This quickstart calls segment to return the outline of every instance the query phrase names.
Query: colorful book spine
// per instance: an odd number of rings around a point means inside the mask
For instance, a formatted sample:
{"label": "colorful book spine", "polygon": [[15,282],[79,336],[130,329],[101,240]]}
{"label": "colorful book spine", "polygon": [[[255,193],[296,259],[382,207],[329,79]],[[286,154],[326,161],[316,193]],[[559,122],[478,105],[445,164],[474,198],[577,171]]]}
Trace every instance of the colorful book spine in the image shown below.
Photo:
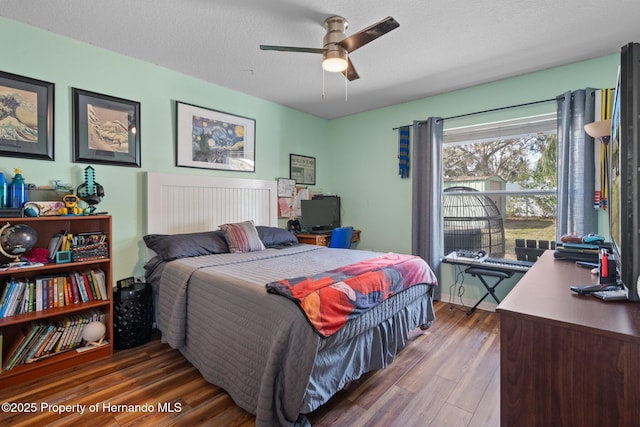
{"label": "colorful book spine", "polygon": [[86,289],[82,280],[82,277],[76,272],[72,272],[74,273],[71,273],[76,284],[79,292],[80,297],[82,302],[88,302],[89,298],[86,292]]}
{"label": "colorful book spine", "polygon": [[81,298],[79,292],[78,286],[75,280],[74,274],[70,274],[68,278],[70,288],[72,296],[72,300],[74,304],[81,302]]}
{"label": "colorful book spine", "polygon": [[35,282],[33,279],[29,280],[29,307],[28,312],[32,312],[36,310],[35,302],[36,292],[35,286]]}
{"label": "colorful book spine", "polygon": [[64,280],[64,279],[63,275],[56,278],[57,286],[57,293],[58,307],[63,307],[65,304]]}
{"label": "colorful book spine", "polygon": [[35,310],[40,312],[43,308],[43,298],[42,294],[43,290],[42,285],[42,278],[36,278],[35,285]]}
{"label": "colorful book spine", "polygon": [[91,271],[87,271],[82,273],[85,280],[89,285],[91,292],[93,296],[93,300],[97,300],[101,299],[101,297],[91,274]]}
{"label": "colorful book spine", "polygon": [[16,288],[17,284],[15,280],[11,279],[9,284],[7,285],[8,289],[4,302],[0,308],[0,317],[6,317],[6,314],[7,310],[11,303],[11,299],[16,291]]}

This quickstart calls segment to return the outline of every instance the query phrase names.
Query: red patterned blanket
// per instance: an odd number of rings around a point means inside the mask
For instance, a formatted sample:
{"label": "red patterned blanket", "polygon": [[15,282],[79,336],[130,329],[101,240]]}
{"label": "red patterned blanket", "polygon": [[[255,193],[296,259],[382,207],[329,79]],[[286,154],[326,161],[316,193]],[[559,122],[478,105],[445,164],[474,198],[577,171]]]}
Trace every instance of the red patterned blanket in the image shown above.
{"label": "red patterned blanket", "polygon": [[437,284],[437,279],[425,261],[421,257],[389,253],[385,255],[314,275],[276,281],[266,284],[267,292],[284,296],[296,302],[306,315],[314,329],[323,337],[328,337],[340,329],[350,319],[374,307],[393,295],[413,285],[421,283]]}

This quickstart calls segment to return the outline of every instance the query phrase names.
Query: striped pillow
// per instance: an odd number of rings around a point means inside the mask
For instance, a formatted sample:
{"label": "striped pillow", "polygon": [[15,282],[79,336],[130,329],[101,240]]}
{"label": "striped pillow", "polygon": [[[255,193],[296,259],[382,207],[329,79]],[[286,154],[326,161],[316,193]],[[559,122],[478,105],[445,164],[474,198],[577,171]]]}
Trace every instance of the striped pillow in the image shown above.
{"label": "striped pillow", "polygon": [[261,240],[253,221],[249,220],[244,222],[227,224],[220,225],[220,228],[223,232],[231,253],[240,253],[264,250],[265,246]]}

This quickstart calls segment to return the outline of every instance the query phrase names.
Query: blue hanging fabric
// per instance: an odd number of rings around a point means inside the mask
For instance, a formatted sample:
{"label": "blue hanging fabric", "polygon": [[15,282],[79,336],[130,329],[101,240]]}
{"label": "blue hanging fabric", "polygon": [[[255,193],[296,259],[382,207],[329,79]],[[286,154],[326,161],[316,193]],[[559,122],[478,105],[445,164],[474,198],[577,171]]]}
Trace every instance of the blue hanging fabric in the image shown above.
{"label": "blue hanging fabric", "polygon": [[399,169],[399,174],[401,178],[409,178],[410,162],[410,149],[409,126],[403,126],[399,128],[399,145],[398,149]]}

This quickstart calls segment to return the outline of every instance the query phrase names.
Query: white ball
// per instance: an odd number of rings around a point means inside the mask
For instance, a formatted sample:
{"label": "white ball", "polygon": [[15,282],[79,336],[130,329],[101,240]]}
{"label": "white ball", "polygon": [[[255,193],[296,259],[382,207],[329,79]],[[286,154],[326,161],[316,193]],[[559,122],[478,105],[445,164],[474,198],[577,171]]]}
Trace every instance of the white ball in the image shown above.
{"label": "white ball", "polygon": [[82,332],[82,338],[89,342],[94,342],[100,340],[105,335],[106,329],[105,325],[101,322],[97,321],[93,321],[85,325]]}

